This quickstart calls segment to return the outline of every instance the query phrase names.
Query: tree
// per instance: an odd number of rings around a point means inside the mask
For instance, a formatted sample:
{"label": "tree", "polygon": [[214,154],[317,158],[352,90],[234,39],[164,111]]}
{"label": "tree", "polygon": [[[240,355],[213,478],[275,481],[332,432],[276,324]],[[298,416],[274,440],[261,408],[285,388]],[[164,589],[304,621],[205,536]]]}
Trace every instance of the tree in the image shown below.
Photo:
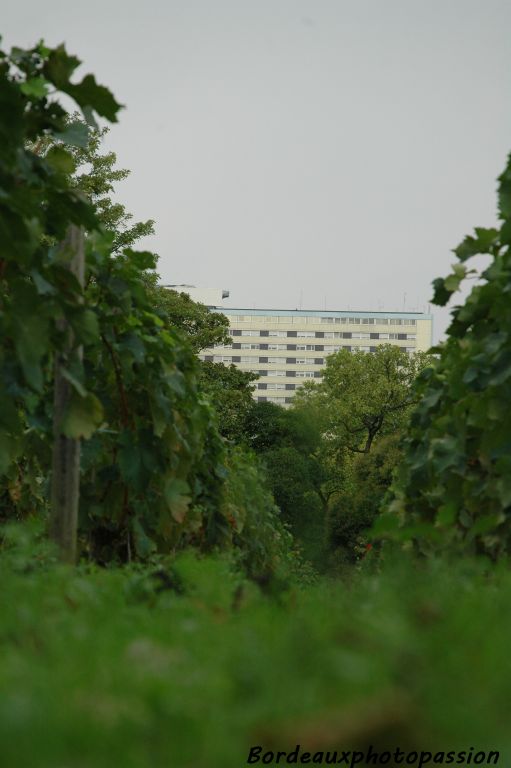
{"label": "tree", "polygon": [[344,349],[328,357],[321,384],[306,384],[297,395],[297,404],[312,404],[321,412],[326,437],[337,451],[347,450],[352,453],[369,453],[376,437],[398,432],[404,425],[416,400],[412,386],[418,374],[426,365],[429,357],[422,352],[411,356],[394,345],[382,345],[374,352],[367,354],[359,351],[354,353]]}
{"label": "tree", "polygon": [[357,547],[361,534],[368,529],[377,515],[400,457],[398,444],[416,398],[413,392],[413,383],[419,370],[426,364],[427,356],[423,354],[409,355],[395,346],[383,345],[372,353],[341,351],[329,357],[321,384],[307,384],[296,394],[294,408],[308,412],[320,435],[313,457],[318,468],[315,483],[315,490],[322,503],[322,510],[328,546],[338,558],[342,549],[342,559],[353,562],[357,559]]}
{"label": "tree", "polygon": [[325,522],[321,498],[327,473],[319,458],[321,435],[316,421],[308,409],[285,409],[271,402],[255,403],[246,420],[246,441],[261,459],[269,485],[284,521],[290,525],[293,534],[303,546],[305,555],[320,566],[324,542]]}
{"label": "tree", "polygon": [[224,344],[230,344],[231,340],[228,334],[229,320],[225,315],[217,312],[212,312],[203,304],[193,301],[188,294],[172,290],[158,284],[158,279],[157,275],[148,276],[147,287],[154,308],[170,328],[178,329],[184,333],[195,353],[199,353],[202,349]]}
{"label": "tree", "polygon": [[201,363],[201,388],[212,404],[217,414],[220,433],[228,440],[238,445],[246,444],[247,421],[255,405],[253,398],[253,383],[258,377],[254,374],[242,371],[234,365],[227,366],[221,363],[206,361]]}
{"label": "tree", "polygon": [[52,134],[47,134],[30,143],[28,148],[43,158],[61,152],[64,148],[70,158],[69,165],[69,185],[81,191],[94,207],[98,220],[105,229],[114,233],[114,237],[111,248],[112,253],[120,253],[123,248],[132,247],[140,238],[154,234],[154,220],[132,223],[133,217],[119,201],[112,199],[115,184],[126,179],[130,174],[130,170],[116,168],[117,156],[113,151],[101,152],[102,144],[109,131],[109,126],[90,127],[77,112],[65,117],[64,123],[67,131],[77,143],[72,145]]}
{"label": "tree", "polygon": [[339,559],[343,562],[353,563],[358,560],[369,540],[369,534],[371,527],[381,512],[384,500],[402,456],[399,446],[400,432],[379,438],[369,453],[357,453],[348,455],[343,465],[342,482],[338,484],[336,495],[329,506],[327,518],[327,531],[329,548],[335,555],[332,565]]}

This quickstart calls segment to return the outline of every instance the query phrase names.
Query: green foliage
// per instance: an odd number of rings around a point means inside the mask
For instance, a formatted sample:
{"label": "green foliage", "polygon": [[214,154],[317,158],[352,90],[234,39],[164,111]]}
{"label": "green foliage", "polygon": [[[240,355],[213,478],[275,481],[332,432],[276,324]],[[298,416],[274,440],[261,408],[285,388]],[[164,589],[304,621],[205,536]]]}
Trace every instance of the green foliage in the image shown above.
{"label": "green foliage", "polygon": [[[131,174],[129,170],[116,168],[117,157],[113,151],[101,153],[101,145],[109,130],[106,125],[100,129],[89,130],[86,142],[70,147],[69,152],[74,164],[72,184],[82,191],[93,204],[98,218],[105,229],[114,233],[114,239],[111,246],[112,253],[119,253],[125,248],[131,248],[140,238],[154,234],[154,220],[133,223],[133,215],[127,211],[122,203],[112,200],[111,196],[114,192],[114,184],[125,179]],[[72,115],[65,130],[74,132],[83,131],[86,125],[80,122],[77,115]]]}
{"label": "green foliage", "polygon": [[[96,130],[93,112],[114,120],[117,107],[114,98],[89,75],[76,85],[68,80],[79,62],[61,47],[51,51],[41,45],[30,51],[15,50],[0,62],[0,128],[0,266],[0,429],[1,515],[9,518],[46,510],[52,440],[52,390],[54,361],[67,342],[63,321],[72,329],[74,345],[83,347],[83,362],[68,363],[63,372],[74,391],[62,426],[68,437],[83,438],[81,477],[80,523],[83,547],[96,559],[146,557],[156,549],[168,550],[192,540],[205,545],[212,534],[212,524],[221,494],[223,445],[210,407],[198,392],[199,364],[185,340],[155,313],[149,289],[156,265],[154,254],[119,248],[141,234],[127,228],[128,214],[108,198],[113,183],[127,173],[113,170],[115,155],[99,155],[99,142],[104,132]],[[59,245],[70,222],[87,230],[85,291],[67,268],[67,255]],[[59,89],[73,98],[95,130],[69,117],[57,99]],[[117,231],[108,233],[100,225],[116,226]],[[90,171],[79,172],[84,163]]]}
{"label": "green foliage", "polygon": [[[508,406],[511,396],[511,210],[510,203],[511,159],[499,180],[499,213],[502,223],[498,230],[475,229],[475,237],[467,237],[455,252],[461,262],[479,253],[488,254],[492,259],[463,305],[454,309],[446,343],[438,347],[438,361],[420,376],[415,394],[420,401],[412,417],[410,430],[405,445],[406,455],[394,490],[395,496],[387,521],[394,525],[396,511],[406,522],[409,530],[398,534],[419,538],[421,547],[427,549],[432,545],[459,545],[496,556],[510,551],[511,533],[511,412]],[[457,278],[462,275],[461,265],[455,265],[453,275],[435,283],[435,302],[443,305],[458,286]]]}
{"label": "green foliage", "polygon": [[393,434],[401,429],[409,416],[415,397],[412,392],[412,385],[421,369],[425,367],[429,357],[421,352],[411,356],[398,347],[388,344],[379,346],[376,351],[368,354],[359,351],[354,353],[344,349],[328,357],[321,384],[307,384],[298,394],[297,403],[311,404],[322,416],[324,428],[336,450],[368,454],[377,435]]}
{"label": "green foliage", "polygon": [[121,549],[125,557],[146,554],[156,547],[163,551],[190,541],[206,543],[221,491],[223,447],[211,408],[198,392],[199,363],[179,334],[166,328],[158,315],[154,314],[150,296],[145,289],[144,266],[155,267],[149,255],[128,251],[103,263],[100,242],[90,243],[93,255],[99,263],[88,292],[90,305],[98,315],[101,339],[86,349],[85,378],[92,385],[104,408],[104,424],[83,447],[81,520],[84,533],[88,533],[91,555],[106,560]]}
{"label": "green foliage", "polygon": [[238,445],[246,441],[247,421],[254,406],[254,401],[252,396],[253,388],[252,384],[258,377],[254,374],[243,371],[233,365],[228,366],[220,363],[205,361],[201,363],[201,388],[212,404],[218,417],[219,430],[223,437]]}
{"label": "green foliage", "polygon": [[289,569],[293,556],[292,551],[292,537],[282,522],[272,494],[267,486],[262,472],[254,456],[239,448],[234,448],[229,453],[227,463],[227,474],[220,511],[224,522],[224,546],[226,541],[239,550],[239,563],[248,575],[262,584],[270,584],[274,578],[285,574]]}
{"label": "green foliage", "polygon": [[508,721],[503,713],[510,694],[509,653],[511,578],[508,569],[489,571],[471,562],[431,562],[415,565],[393,555],[380,574],[356,573],[348,589],[343,582],[321,581],[271,600],[234,568],[227,557],[196,558],[189,552],[144,567],[69,569],[52,565],[51,554],[27,545],[26,526],[19,532],[10,529],[0,557],[3,605],[0,621],[0,740],[3,765],[30,768],[65,766],[151,768],[220,768],[245,764],[251,744],[263,744],[265,749],[338,751],[368,748],[434,749],[499,749],[502,759],[511,747]]}
{"label": "green foliage", "polygon": [[[89,315],[77,280],[66,268],[66,255],[61,249],[46,246],[43,235],[55,243],[62,240],[70,223],[92,230],[100,226],[94,208],[69,184],[68,173],[73,158],[64,148],[44,159],[26,147],[36,143],[40,137],[65,132],[67,115],[49,86],[70,95],[91,121],[95,112],[115,120],[119,107],[109,92],[87,76],[77,85],[68,80],[80,62],[67,54],[63,46],[51,51],[41,44],[31,50],[13,49],[10,55],[0,54],[0,224],[0,334],[2,341],[0,352],[0,471],[7,472],[16,458],[22,454],[31,429],[38,429],[36,410],[42,407],[52,372],[53,355],[63,348],[62,318],[70,318],[77,346],[85,341]],[[88,395],[82,384],[82,397]],[[91,410],[96,405],[89,399]]]}
{"label": "green foliage", "polygon": [[193,350],[197,353],[206,348],[230,343],[230,338],[228,334],[229,322],[226,316],[216,312],[212,312],[203,304],[193,301],[188,294],[178,292],[157,284],[157,277],[148,277],[147,285],[150,297],[154,308],[170,328],[178,329],[185,334]]}
{"label": "green foliage", "polygon": [[290,525],[292,532],[303,549],[304,554],[316,567],[320,565],[325,541],[325,508],[324,501],[327,494],[326,486],[331,478],[327,466],[323,464],[321,455],[321,434],[313,414],[307,409],[284,409],[272,403],[255,403],[246,420],[246,440],[261,458],[269,485],[284,521]]}
{"label": "green foliage", "polygon": [[333,551],[332,566],[340,559],[343,563],[354,563],[366,554],[370,529],[380,513],[387,492],[392,482],[394,473],[402,458],[399,442],[401,437],[400,432],[378,439],[369,453],[347,455],[343,467],[343,475],[342,482],[328,512],[328,533],[329,547]]}

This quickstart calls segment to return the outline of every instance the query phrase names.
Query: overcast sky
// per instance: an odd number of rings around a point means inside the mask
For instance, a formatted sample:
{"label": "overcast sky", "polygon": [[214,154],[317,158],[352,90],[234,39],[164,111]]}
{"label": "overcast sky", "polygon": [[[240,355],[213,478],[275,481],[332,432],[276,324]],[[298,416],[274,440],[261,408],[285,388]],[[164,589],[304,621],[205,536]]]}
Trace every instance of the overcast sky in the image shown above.
{"label": "overcast sky", "polygon": [[[160,254],[159,271],[164,282],[230,289],[229,307],[245,307],[427,311],[433,277],[446,274],[454,258],[450,251],[474,226],[495,223],[495,180],[511,147],[511,2],[507,0],[145,0],[88,0],[87,4],[62,0],[28,0],[3,4],[1,22],[4,46],[34,44],[41,36],[51,45],[62,42],[85,62],[80,72],[92,71],[126,107],[108,140],[122,166],[131,169],[131,178],[118,187],[118,196],[138,219],[155,218],[157,234],[142,244]],[[448,316],[434,310],[438,336]]]}

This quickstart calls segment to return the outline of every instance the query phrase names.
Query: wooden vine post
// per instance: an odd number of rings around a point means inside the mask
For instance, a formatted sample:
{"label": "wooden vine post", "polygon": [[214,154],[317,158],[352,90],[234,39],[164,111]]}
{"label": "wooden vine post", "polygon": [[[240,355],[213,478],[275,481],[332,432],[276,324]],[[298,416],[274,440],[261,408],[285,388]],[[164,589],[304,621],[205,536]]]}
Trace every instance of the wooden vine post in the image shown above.
{"label": "wooden vine post", "polygon": [[[72,385],[62,374],[63,366],[72,364],[73,358],[81,361],[83,354],[82,347],[73,348],[73,332],[64,319],[60,327],[67,337],[65,346],[57,357],[55,363],[54,404],[54,439],[52,463],[51,512],[50,523],[50,536],[57,543],[63,561],[72,564],[76,561],[80,473],[80,439],[69,438],[62,434],[61,426],[72,392]],[[75,276],[83,288],[84,281],[84,238],[83,229],[71,224],[62,245],[62,250],[68,260],[68,268]]]}

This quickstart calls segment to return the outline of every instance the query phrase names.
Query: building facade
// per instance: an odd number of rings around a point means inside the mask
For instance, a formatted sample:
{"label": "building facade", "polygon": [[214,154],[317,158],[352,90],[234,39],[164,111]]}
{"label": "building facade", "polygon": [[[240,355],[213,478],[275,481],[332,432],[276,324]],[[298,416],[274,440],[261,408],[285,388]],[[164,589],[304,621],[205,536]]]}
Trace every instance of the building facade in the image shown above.
{"label": "building facade", "polygon": [[290,405],[297,389],[307,380],[320,380],[328,356],[343,348],[353,351],[373,352],[382,344],[393,344],[411,354],[417,351],[427,351],[432,345],[432,315],[420,313],[412,313],[250,309],[218,308],[212,311],[219,311],[229,317],[231,344],[203,350],[201,359],[235,365],[245,371],[256,373],[260,377],[255,383],[254,397],[259,401],[269,401],[284,405]]}

